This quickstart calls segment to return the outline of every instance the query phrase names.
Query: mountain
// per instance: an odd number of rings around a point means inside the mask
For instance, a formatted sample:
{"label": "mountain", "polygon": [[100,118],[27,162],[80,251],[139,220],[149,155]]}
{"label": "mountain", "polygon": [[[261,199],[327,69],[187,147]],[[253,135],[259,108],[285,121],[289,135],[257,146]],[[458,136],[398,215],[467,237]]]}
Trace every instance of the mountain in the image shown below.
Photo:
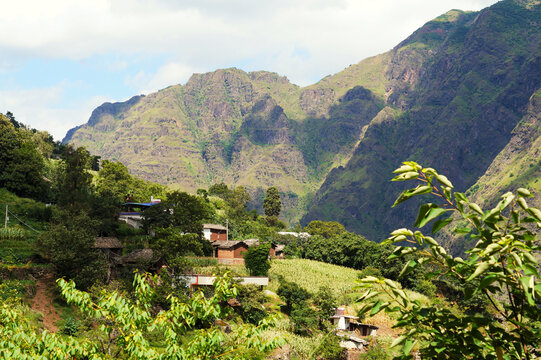
{"label": "mountain", "polygon": [[248,73],[234,68],[193,75],[185,85],[175,85],[146,96],[135,97],[124,103],[104,104],[95,110],[87,123],[69,131],[64,141],[86,147],[94,154],[124,162],[132,173],[146,179],[190,190],[224,181],[229,185],[246,185],[257,204],[268,186],[277,186],[283,196],[286,221],[295,222],[302,216],[303,225],[314,219],[339,221],[349,229],[378,242],[392,229],[411,224],[416,213],[414,203],[395,209],[389,209],[402,188],[389,181],[392,170],[405,160],[414,160],[448,175],[459,190],[466,191],[485,173],[496,157],[512,140],[513,130],[526,113],[530,97],[541,85],[541,6],[538,0],[505,0],[479,12],[450,11],[426,24],[390,51],[362,61],[303,89],[278,74],[262,71]]}
{"label": "mountain", "polygon": [[308,212],[303,218],[303,223],[316,219],[340,221],[349,229],[363,234],[373,240],[380,241],[393,229],[414,224],[418,203],[413,202],[391,209],[392,204],[405,185],[390,182],[392,170],[405,160],[412,160],[437,169],[452,179],[457,190],[465,191],[483,175],[494,159],[511,140],[514,129],[526,111],[529,98],[541,85],[541,7],[539,2],[502,1],[478,13],[451,12],[428,23],[392,50],[392,60],[388,72],[392,79],[406,78],[408,87],[393,89],[387,99],[386,106],[369,124],[352,157],[345,166],[334,169],[326,178]]}
{"label": "mountain", "polygon": [[[485,210],[493,208],[500,200],[500,196],[509,191],[515,192],[519,188],[528,188],[535,196],[526,200],[530,206],[541,207],[541,88],[530,97],[526,112],[523,117],[512,132],[511,140],[495,158],[484,174],[466,192],[470,200],[478,204]],[[451,234],[448,229],[443,229],[441,237],[447,247],[451,249],[453,253],[461,253],[473,245],[472,240],[462,235]]]}
{"label": "mountain", "polygon": [[88,122],[69,131],[63,141],[86,147],[91,153],[125,163],[133,174],[146,179],[191,191],[220,182],[248,187],[254,198],[254,203],[260,203],[266,187],[277,186],[282,194],[285,210],[285,218],[291,222],[298,220],[307,198],[315,191],[331,168],[347,160],[362,129],[382,108],[384,87],[376,69],[383,63],[381,57],[374,57],[352,66],[335,76],[327,77],[319,83],[306,88],[300,88],[278,74],[262,71],[249,73],[233,68],[202,74],[194,74],[185,85],[175,85],[146,96],[136,96],[125,102],[104,104],[94,110]]}

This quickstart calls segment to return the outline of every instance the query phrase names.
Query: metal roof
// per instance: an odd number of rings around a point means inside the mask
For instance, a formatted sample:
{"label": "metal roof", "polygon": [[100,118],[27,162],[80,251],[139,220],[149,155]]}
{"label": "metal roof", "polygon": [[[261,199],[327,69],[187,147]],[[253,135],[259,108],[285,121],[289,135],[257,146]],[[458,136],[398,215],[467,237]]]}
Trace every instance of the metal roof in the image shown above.
{"label": "metal roof", "polygon": [[131,203],[126,203],[122,204],[123,206],[126,205],[130,205],[147,206],[151,206],[156,205],[161,203],[159,202],[153,202],[141,203],[129,202]]}

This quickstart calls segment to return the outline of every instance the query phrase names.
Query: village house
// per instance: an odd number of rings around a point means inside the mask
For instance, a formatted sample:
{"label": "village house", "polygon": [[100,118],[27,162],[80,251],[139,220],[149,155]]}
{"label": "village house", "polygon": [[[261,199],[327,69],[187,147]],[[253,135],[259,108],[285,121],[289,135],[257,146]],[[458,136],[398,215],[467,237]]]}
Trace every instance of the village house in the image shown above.
{"label": "village house", "polygon": [[122,256],[122,250],[124,247],[120,241],[115,237],[96,237],[93,247],[103,252],[107,257],[114,256]]}
{"label": "village house", "polygon": [[345,314],[345,308],[339,307],[334,315],[330,317],[337,330],[340,331],[352,332],[359,336],[376,336],[378,327],[374,325],[369,324],[365,324],[357,322],[358,317],[350,315]]}
{"label": "village house", "polygon": [[[217,240],[212,242],[213,249],[213,257],[217,258],[218,262],[222,264],[233,264],[240,265],[244,264],[244,253],[252,246],[258,246],[261,242],[257,239],[248,239],[241,241]],[[276,245],[272,244],[269,253],[269,257],[275,257],[276,251]]]}
{"label": "village house", "polygon": [[216,241],[227,241],[228,239],[228,229],[225,227],[221,225],[213,224],[203,224],[203,234],[204,238],[211,242]]}
{"label": "village house", "polygon": [[213,257],[217,258],[218,262],[222,264],[235,265],[240,265],[244,264],[243,256],[249,247],[245,242],[241,241],[223,241],[214,241],[212,245],[214,249],[213,253]]}

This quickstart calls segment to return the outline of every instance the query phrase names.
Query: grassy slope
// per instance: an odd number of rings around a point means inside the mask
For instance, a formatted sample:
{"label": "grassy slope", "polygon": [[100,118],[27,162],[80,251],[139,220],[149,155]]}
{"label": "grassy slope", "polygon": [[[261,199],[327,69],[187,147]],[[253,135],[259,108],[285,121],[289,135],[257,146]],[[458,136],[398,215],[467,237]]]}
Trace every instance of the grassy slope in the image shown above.
{"label": "grassy slope", "polygon": [[[19,229],[24,232],[25,240],[7,239],[0,241],[0,263],[7,266],[16,265],[22,265],[27,263],[28,259],[35,255],[35,251],[32,246],[35,239],[38,234],[47,228],[47,222],[39,218],[43,214],[47,211],[45,204],[26,198],[21,198],[13,194],[4,188],[0,188],[0,225],[3,229],[5,220],[5,205],[8,204],[9,211],[17,216],[21,221],[12,215],[9,216],[8,227]],[[20,222],[22,221],[37,231],[32,230],[27,226]]]}
{"label": "grassy slope", "polygon": [[328,286],[333,290],[336,296],[352,291],[359,271],[349,268],[325,263],[306,259],[289,259],[285,260],[272,260],[269,275],[271,282],[269,289],[275,292],[279,285],[279,277],[283,277],[287,281],[294,282],[312,293],[317,292],[321,286]]}

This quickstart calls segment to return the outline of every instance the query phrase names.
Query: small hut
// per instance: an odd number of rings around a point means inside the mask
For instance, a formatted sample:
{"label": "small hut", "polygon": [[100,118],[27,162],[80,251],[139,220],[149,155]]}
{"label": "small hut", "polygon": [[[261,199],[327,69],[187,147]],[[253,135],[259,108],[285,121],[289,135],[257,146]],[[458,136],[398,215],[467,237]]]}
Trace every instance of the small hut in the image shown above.
{"label": "small hut", "polygon": [[122,250],[124,247],[120,241],[115,237],[95,237],[95,242],[93,247],[102,251],[118,256],[122,256]]}

